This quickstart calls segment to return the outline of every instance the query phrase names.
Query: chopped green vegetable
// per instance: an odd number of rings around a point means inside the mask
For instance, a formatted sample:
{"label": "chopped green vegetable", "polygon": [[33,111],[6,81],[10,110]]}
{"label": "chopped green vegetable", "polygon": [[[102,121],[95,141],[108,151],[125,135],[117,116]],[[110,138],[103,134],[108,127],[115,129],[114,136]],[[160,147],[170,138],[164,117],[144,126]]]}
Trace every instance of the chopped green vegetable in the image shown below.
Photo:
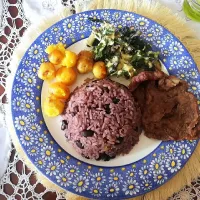
{"label": "chopped green vegetable", "polygon": [[141,32],[128,27],[125,27],[121,29],[117,29],[111,24],[107,22],[97,19],[94,21],[102,23],[100,28],[94,29],[88,39],[87,45],[92,48],[96,61],[104,61],[106,65],[107,69],[109,75],[113,75],[122,76],[128,79],[132,77],[142,71],[153,71],[160,66],[159,57],[159,52],[152,51],[151,45],[144,41],[141,37]]}

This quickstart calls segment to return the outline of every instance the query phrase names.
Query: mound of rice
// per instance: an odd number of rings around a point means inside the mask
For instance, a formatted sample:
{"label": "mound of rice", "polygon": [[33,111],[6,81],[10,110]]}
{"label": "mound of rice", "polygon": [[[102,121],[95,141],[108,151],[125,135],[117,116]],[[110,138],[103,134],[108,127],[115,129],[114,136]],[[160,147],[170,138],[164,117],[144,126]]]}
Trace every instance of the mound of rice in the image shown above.
{"label": "mound of rice", "polygon": [[66,105],[66,109],[62,115],[64,127],[67,140],[72,143],[76,151],[84,157],[90,159],[103,160],[107,161],[119,154],[127,154],[138,141],[139,141],[141,116],[140,110],[134,99],[128,89],[124,86],[108,79],[102,79],[104,80],[92,81],[85,84],[74,91]]}

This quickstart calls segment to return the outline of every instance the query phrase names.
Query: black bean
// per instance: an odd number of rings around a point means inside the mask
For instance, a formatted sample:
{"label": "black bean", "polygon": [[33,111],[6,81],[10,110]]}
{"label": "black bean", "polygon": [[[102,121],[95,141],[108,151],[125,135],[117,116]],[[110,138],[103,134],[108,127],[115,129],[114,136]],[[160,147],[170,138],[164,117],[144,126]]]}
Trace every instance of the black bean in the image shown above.
{"label": "black bean", "polygon": [[101,160],[101,156],[99,154],[99,156],[96,160],[98,161]]}
{"label": "black bean", "polygon": [[82,132],[82,136],[87,137],[92,137],[94,135],[94,131],[90,130],[83,130]]}
{"label": "black bean", "polygon": [[66,120],[62,120],[61,130],[65,130],[67,128],[68,122]]}
{"label": "black bean", "polygon": [[105,92],[109,93],[109,89],[107,87],[103,87],[104,91],[107,91]]}
{"label": "black bean", "polygon": [[108,161],[110,160],[110,156],[105,153],[101,153],[103,154],[100,154],[101,160]]}
{"label": "black bean", "polygon": [[82,158],[83,157],[87,159],[91,159],[89,157],[82,154]]}
{"label": "black bean", "polygon": [[114,97],[112,101],[113,101],[114,104],[118,104],[120,100],[115,97]]}
{"label": "black bean", "polygon": [[81,140],[76,140],[75,142],[78,148],[79,147],[80,149],[84,149],[84,147],[80,141]]}
{"label": "black bean", "polygon": [[110,114],[111,113],[110,109],[109,104],[105,104],[104,106],[106,113],[106,114]]}
{"label": "black bean", "polygon": [[124,139],[124,137],[118,137],[116,142],[115,145],[118,145],[122,143]]}

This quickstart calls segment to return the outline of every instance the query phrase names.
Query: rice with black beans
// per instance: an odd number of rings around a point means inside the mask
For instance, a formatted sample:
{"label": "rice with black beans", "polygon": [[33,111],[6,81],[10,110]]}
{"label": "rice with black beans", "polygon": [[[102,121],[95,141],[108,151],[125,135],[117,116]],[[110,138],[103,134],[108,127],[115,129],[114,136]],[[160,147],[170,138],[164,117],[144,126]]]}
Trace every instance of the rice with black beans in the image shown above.
{"label": "rice with black beans", "polygon": [[139,140],[141,119],[141,112],[132,95],[127,88],[120,84],[108,79],[102,79],[104,80],[91,81],[76,89],[72,94],[68,102],[67,102],[65,111],[62,116],[63,120],[65,120],[65,134],[68,141],[73,144],[76,151],[84,157],[87,158],[107,161],[119,154],[127,154]]}

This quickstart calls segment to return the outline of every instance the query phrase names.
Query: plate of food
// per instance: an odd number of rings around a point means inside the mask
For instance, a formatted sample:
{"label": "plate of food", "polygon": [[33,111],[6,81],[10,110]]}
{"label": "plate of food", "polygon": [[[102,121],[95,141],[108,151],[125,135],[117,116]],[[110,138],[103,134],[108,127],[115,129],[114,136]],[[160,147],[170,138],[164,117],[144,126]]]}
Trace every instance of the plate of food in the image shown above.
{"label": "plate of food", "polygon": [[124,199],[139,196],[157,188],[173,177],[185,164],[191,156],[197,145],[200,131],[198,101],[200,93],[200,78],[198,69],[192,57],[186,48],[175,36],[162,26],[148,18],[131,12],[109,9],[102,9],[83,12],[66,18],[58,22],[43,32],[28,48],[19,65],[14,78],[12,90],[12,120],[20,143],[32,163],[50,180],[64,189],[85,197],[96,199]]}

